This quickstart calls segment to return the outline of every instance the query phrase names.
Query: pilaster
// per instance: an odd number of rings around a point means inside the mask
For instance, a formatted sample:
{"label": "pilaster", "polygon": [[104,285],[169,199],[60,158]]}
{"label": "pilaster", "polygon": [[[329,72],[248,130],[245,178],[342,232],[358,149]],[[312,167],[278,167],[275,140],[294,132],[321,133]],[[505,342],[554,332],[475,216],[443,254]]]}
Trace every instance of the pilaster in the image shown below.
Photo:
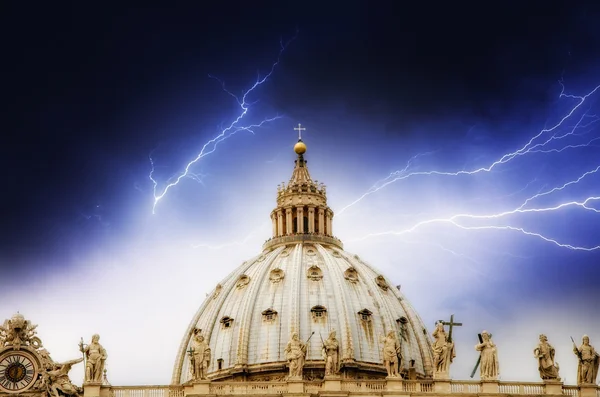
{"label": "pilaster", "polygon": [[84,397],[100,397],[101,388],[102,384],[101,382],[87,382],[83,384],[84,393]]}
{"label": "pilaster", "polygon": [[580,388],[579,397],[596,397],[598,388],[595,384],[580,384],[579,387]]}
{"label": "pilaster", "polygon": [[308,233],[314,233],[315,231],[315,216],[314,218],[315,212],[315,208],[313,207],[309,207],[308,210]]}
{"label": "pilaster", "polygon": [[304,229],[304,217],[303,208],[304,207],[300,206],[296,209],[297,218],[296,216],[297,224],[297,230],[300,234],[305,232]]}
{"label": "pilaster", "polygon": [[434,392],[436,393],[443,394],[447,394],[451,393],[451,380],[447,377],[443,378],[445,377],[437,376],[439,377],[434,377]]}
{"label": "pilaster", "polygon": [[288,387],[288,393],[293,394],[300,394],[304,393],[304,382],[302,378],[300,377],[291,377],[287,379]]}
{"label": "pilaster", "polygon": [[195,396],[206,395],[210,394],[210,380],[197,380],[192,383],[185,386],[184,389],[184,396],[186,397],[191,396]]}
{"label": "pilaster", "polygon": [[544,381],[545,389],[545,394],[552,395],[562,395],[563,393],[563,382],[559,381],[551,380],[546,380]]}
{"label": "pilaster", "polygon": [[495,393],[499,393],[499,381],[497,380],[483,380],[485,381],[481,381],[481,386],[482,384],[481,391],[483,393],[490,394]]}

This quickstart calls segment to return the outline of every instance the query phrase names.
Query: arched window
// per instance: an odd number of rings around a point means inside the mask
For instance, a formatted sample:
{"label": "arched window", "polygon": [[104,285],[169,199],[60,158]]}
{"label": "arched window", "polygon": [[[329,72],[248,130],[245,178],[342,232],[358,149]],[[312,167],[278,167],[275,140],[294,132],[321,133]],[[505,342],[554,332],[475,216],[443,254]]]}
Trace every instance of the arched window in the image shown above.
{"label": "arched window", "polygon": [[225,328],[230,328],[232,325],[233,319],[227,316],[224,316],[220,321],[224,329]]}
{"label": "arched window", "polygon": [[278,313],[274,309],[270,308],[262,312],[263,317],[263,321],[268,322],[274,322],[276,318]]}
{"label": "arched window", "polygon": [[358,316],[359,315],[361,320],[366,322],[370,322],[371,320],[372,312],[365,308],[358,312]]}
{"label": "arched window", "polygon": [[311,312],[313,320],[316,321],[323,321],[326,319],[327,309],[320,305],[318,305],[311,308]]}

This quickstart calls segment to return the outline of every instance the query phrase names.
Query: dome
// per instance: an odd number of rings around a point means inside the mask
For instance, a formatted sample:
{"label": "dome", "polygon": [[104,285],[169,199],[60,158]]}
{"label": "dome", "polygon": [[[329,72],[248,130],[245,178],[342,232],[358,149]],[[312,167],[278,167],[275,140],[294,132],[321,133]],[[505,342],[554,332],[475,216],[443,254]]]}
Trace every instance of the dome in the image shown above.
{"label": "dome", "polygon": [[192,379],[189,355],[195,334],[201,333],[210,348],[207,377],[213,381],[224,380],[270,381],[283,379],[288,375],[285,350],[293,332],[307,345],[302,375],[307,379],[323,378],[325,365],[322,351],[323,341],[335,330],[339,344],[339,363],[341,377],[369,379],[385,378],[387,374],[383,361],[383,337],[392,331],[398,338],[401,354],[400,372],[418,378],[430,378],[432,374],[432,346],[425,325],[397,287],[384,275],[356,255],[344,251],[341,241],[332,235],[333,212],[327,205],[325,187],[311,180],[302,152],[297,154],[296,165],[289,183],[278,188],[277,206],[271,214],[274,236],[264,244],[262,252],[241,265],[217,285],[193,317],[184,336],[177,355],[172,380],[172,384],[184,384]]}

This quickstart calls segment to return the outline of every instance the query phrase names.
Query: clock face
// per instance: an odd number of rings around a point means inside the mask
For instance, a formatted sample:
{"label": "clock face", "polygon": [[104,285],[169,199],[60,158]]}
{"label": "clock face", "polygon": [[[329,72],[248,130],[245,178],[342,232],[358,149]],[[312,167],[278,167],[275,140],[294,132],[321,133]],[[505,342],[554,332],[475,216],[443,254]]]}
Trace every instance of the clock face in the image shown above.
{"label": "clock face", "polygon": [[11,352],[0,357],[0,391],[5,391],[11,393],[20,392],[25,390],[32,386],[37,377],[37,370],[33,359],[27,354],[23,352]]}

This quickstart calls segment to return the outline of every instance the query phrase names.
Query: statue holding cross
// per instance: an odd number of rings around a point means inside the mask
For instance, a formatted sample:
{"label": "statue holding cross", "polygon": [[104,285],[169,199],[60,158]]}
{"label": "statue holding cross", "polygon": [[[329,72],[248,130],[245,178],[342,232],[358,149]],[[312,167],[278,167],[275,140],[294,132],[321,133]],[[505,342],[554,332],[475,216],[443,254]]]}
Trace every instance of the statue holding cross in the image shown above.
{"label": "statue holding cross", "polygon": [[[454,315],[451,315],[450,321],[446,322],[440,319],[436,324],[436,328],[432,335],[434,339],[433,348],[434,358],[433,356],[434,374],[434,378],[441,379],[449,379],[449,367],[453,360],[456,356],[455,351],[454,344],[452,340],[452,326],[462,326],[462,323],[454,323]],[[447,335],[444,328],[445,325],[449,325],[449,332]]]}

